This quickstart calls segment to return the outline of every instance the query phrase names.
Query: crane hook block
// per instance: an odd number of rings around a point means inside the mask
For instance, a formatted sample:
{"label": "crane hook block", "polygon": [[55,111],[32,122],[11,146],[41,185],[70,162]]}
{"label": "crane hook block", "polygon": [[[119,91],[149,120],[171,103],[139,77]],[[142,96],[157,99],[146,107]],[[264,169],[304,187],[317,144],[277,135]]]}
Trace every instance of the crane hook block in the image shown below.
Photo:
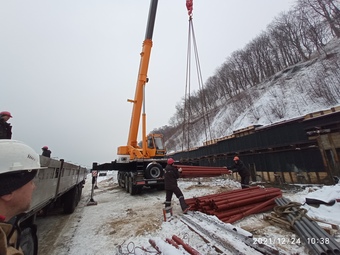
{"label": "crane hook block", "polygon": [[192,15],[193,7],[193,0],[186,0],[186,6],[188,11],[188,15],[191,16]]}

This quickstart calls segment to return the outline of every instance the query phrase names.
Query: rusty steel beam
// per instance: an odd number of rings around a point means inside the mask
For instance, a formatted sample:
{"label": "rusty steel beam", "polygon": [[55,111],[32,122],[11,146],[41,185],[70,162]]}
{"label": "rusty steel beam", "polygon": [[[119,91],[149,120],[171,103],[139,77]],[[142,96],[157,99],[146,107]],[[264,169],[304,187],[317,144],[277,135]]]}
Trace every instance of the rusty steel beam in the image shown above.
{"label": "rusty steel beam", "polygon": [[[222,220],[223,222],[228,223],[233,223],[239,220],[240,220],[245,217],[250,215],[252,214],[247,215],[242,214],[234,216],[233,216],[228,219],[224,220]],[[265,212],[271,210],[275,205],[272,204],[262,208],[255,212],[253,214]]]}
{"label": "rusty steel beam", "polygon": [[276,204],[275,203],[275,199],[279,197],[277,196],[264,202],[238,215],[232,217],[226,221],[223,222],[232,223],[243,218],[252,214],[254,214],[269,210],[273,208]]}
{"label": "rusty steel beam", "polygon": [[182,171],[180,175],[181,178],[186,178],[205,177],[212,177],[219,176],[225,174],[229,174],[229,170],[225,167],[218,167],[200,166],[180,165],[176,165],[178,164],[174,165],[178,168],[182,168]]}
{"label": "rusty steel beam", "polygon": [[188,244],[185,243],[182,239],[175,235],[173,235],[172,238],[177,244],[182,245],[182,246],[189,254],[194,255],[201,255],[198,251],[193,248]]}
{"label": "rusty steel beam", "polygon": [[265,193],[263,194],[259,193],[255,194],[258,196],[247,197],[249,196],[240,198],[237,201],[233,200],[230,202],[227,198],[225,204],[219,205],[220,206],[215,206],[216,211],[221,211],[245,205],[250,204],[257,202],[266,201],[274,197],[276,197],[283,194],[280,192],[275,192],[271,193]]}
{"label": "rusty steel beam", "polygon": [[258,213],[272,209],[275,205],[275,199],[282,196],[282,191],[277,188],[269,188],[251,187],[253,188],[241,189],[199,197],[188,199],[186,201],[191,207],[191,211],[200,211],[210,215],[214,215],[222,221],[230,223],[252,214]]}
{"label": "rusty steel beam", "polygon": [[151,239],[149,239],[149,242],[152,246],[157,252],[161,253],[161,252],[158,246],[157,246],[155,241]]}
{"label": "rusty steel beam", "polygon": [[242,195],[238,195],[237,197],[232,197],[230,198],[225,196],[221,198],[218,198],[217,202],[215,199],[211,200],[211,205],[216,209],[223,208],[223,206],[226,206],[226,203],[231,204],[247,198],[248,199],[255,199],[262,198],[267,196],[271,197],[276,193],[281,193],[281,191],[277,191],[268,193],[264,193],[260,191],[255,191],[251,193],[247,193],[246,196]]}
{"label": "rusty steel beam", "polygon": [[177,243],[172,239],[168,238],[166,238],[166,242],[170,244],[176,248],[179,249],[179,247]]}

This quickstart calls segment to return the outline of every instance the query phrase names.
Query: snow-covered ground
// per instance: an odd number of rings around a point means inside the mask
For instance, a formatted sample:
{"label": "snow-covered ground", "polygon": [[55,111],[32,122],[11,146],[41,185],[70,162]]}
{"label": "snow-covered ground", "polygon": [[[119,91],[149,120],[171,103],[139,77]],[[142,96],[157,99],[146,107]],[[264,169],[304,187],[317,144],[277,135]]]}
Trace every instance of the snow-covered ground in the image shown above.
{"label": "snow-covered ground", "polygon": [[[60,254],[75,255],[139,254],[158,254],[149,242],[150,239],[155,241],[162,254],[189,254],[181,247],[177,249],[165,242],[166,238],[171,238],[174,234],[202,254],[221,254],[216,249],[216,243],[212,240],[205,240],[199,235],[193,231],[183,222],[183,218],[192,216],[182,215],[177,198],[173,198],[173,210],[174,216],[172,220],[164,223],[163,211],[165,196],[165,191],[150,190],[144,191],[141,195],[131,196],[119,187],[116,180],[116,172],[109,172],[107,176],[99,177],[97,183],[98,189],[94,189],[94,199],[98,205],[88,205],[91,194],[91,177],[89,176],[83,192],[82,198],[75,212],[71,215],[48,216],[38,219],[39,254],[62,255]],[[257,214],[245,218],[233,224],[239,233],[249,234],[256,238],[267,238],[273,240],[279,240],[288,237],[298,237],[293,232],[271,224],[263,219],[264,214]],[[180,179],[179,184],[186,198],[189,198],[218,193],[234,189],[240,188],[239,183],[227,178],[212,178],[200,179],[202,184],[198,184],[198,179]],[[340,199],[340,184],[334,186],[314,187],[308,187],[299,190],[283,191],[283,196],[297,202],[304,203],[306,197],[311,198],[318,198],[327,202],[333,199]],[[215,216],[204,216],[212,220],[209,224],[201,221],[200,226],[217,238],[224,238],[239,252],[233,254],[262,254],[247,245],[239,238],[232,234],[222,233],[220,227],[221,222]],[[318,208],[306,205],[302,206],[308,210],[308,215],[336,225],[340,225],[340,203],[336,202],[333,206],[321,205]],[[283,254],[310,254],[303,244],[285,244],[272,245]],[[336,240],[340,242],[339,231],[335,235]],[[225,250],[223,254],[232,254]]]}

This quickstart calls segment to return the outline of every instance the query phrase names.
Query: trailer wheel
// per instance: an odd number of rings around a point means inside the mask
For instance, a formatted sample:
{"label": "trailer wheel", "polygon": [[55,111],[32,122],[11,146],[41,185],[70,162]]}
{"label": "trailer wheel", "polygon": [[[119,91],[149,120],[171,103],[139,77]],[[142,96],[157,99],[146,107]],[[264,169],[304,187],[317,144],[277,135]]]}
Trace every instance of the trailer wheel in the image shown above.
{"label": "trailer wheel", "polygon": [[64,195],[63,202],[64,200],[64,205],[63,210],[65,214],[69,214],[73,213],[76,207],[77,203],[78,191],[77,187],[74,187]]}
{"label": "trailer wheel", "polygon": [[147,166],[145,174],[148,179],[162,178],[161,177],[163,176],[164,172],[162,166],[158,163],[152,163]]}
{"label": "trailer wheel", "polygon": [[20,246],[23,252],[23,254],[28,255],[37,255],[38,253],[38,239],[36,233],[36,225],[32,225],[34,226],[27,227],[21,231],[20,238]]}
{"label": "trailer wheel", "polygon": [[78,205],[78,204],[81,199],[82,191],[83,187],[82,184],[80,184],[77,186],[78,192],[77,190],[78,195],[77,196],[77,201],[76,205]]}

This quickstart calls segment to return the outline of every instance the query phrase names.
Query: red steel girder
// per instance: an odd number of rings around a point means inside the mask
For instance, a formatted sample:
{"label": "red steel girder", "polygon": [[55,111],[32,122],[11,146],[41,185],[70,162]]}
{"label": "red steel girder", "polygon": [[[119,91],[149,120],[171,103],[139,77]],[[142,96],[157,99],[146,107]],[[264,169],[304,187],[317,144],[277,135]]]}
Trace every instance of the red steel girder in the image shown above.
{"label": "red steel girder", "polygon": [[175,235],[173,235],[172,238],[177,244],[182,245],[182,246],[186,251],[192,255],[201,255],[198,251],[193,248],[188,244],[185,243],[182,239]]}
{"label": "red steel girder", "polygon": [[180,175],[181,178],[185,178],[204,177],[211,177],[218,176],[229,173],[229,170],[225,167],[217,167],[201,166],[181,165],[176,165],[178,164],[174,165],[178,168],[182,168],[182,171]]}
{"label": "red steel girder", "polygon": [[282,191],[277,188],[271,188],[252,187],[245,189],[240,189],[226,192],[187,199],[192,205],[191,210],[201,211],[207,214],[214,215],[224,222],[232,223],[249,215],[266,211],[271,210],[275,205],[274,199],[282,196]]}

